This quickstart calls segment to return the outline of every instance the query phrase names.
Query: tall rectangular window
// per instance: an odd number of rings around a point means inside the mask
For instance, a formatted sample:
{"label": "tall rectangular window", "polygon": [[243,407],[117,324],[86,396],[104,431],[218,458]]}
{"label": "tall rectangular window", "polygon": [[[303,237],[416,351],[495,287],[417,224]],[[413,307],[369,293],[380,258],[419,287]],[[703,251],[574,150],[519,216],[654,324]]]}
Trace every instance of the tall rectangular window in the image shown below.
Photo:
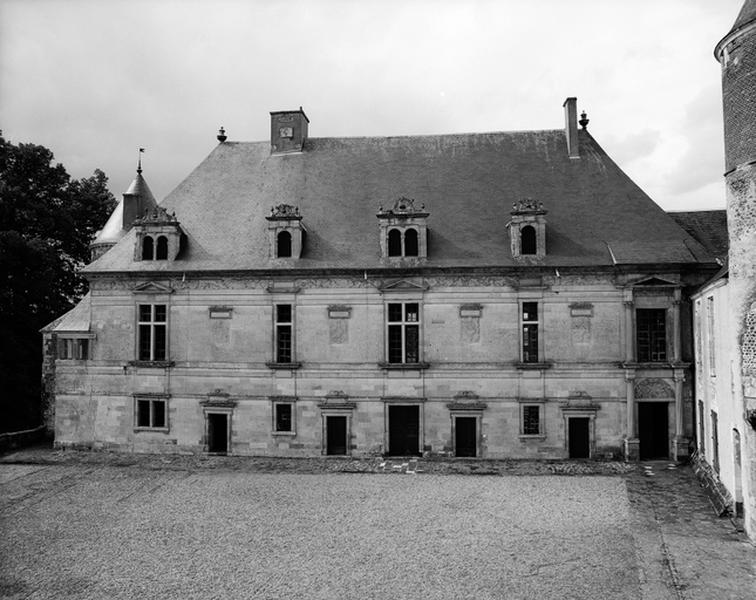
{"label": "tall rectangular window", "polygon": [[162,361],[167,360],[167,304],[138,304],[138,359],[142,361]]}
{"label": "tall rectangular window", "polygon": [[710,414],[711,422],[712,453],[712,467],[718,474],[720,469],[719,460],[718,433],[718,416],[716,412],[712,410]]}
{"label": "tall rectangular window", "polygon": [[535,363],[539,362],[538,340],[539,336],[538,302],[522,302],[522,318],[521,322],[522,328],[522,361],[526,363]]}
{"label": "tall rectangular window", "polygon": [[714,297],[708,297],[707,300],[707,332],[706,330],[709,371],[711,376],[716,376],[715,348],[715,333],[714,310]]}
{"label": "tall rectangular window", "polygon": [[705,455],[705,450],[706,446],[705,441],[705,422],[704,405],[703,401],[699,400],[698,402],[699,438],[699,451],[701,455]]}
{"label": "tall rectangular window", "polygon": [[387,317],[387,351],[389,363],[419,363],[419,330],[420,322],[419,303],[389,303]]}
{"label": "tall rectangular window", "polygon": [[278,402],[273,403],[274,411],[274,428],[275,432],[279,432],[290,433],[294,431],[293,424],[293,409],[294,405],[292,403]]}
{"label": "tall rectangular window", "polygon": [[638,362],[664,362],[667,356],[666,343],[666,309],[636,309],[636,326],[637,358]]}
{"label": "tall rectangular window", "polygon": [[289,363],[293,362],[293,316],[292,305],[288,304],[276,304],[275,308],[275,360],[279,363]]}
{"label": "tall rectangular window", "polygon": [[522,435],[542,435],[541,412],[541,405],[522,405],[521,410],[522,421],[521,432]]}
{"label": "tall rectangular window", "polygon": [[135,408],[135,423],[137,428],[146,429],[167,429],[166,408],[167,403],[165,399],[141,398],[137,398]]}

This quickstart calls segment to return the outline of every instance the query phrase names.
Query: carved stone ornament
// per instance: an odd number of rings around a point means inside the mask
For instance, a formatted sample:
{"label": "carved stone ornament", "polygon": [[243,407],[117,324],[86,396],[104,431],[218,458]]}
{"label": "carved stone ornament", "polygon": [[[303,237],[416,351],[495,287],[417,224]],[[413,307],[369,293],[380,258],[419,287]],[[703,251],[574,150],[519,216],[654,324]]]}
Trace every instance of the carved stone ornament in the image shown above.
{"label": "carved stone ornament", "polygon": [[636,399],[648,399],[675,398],[675,393],[671,386],[663,380],[647,378],[636,381],[634,388],[634,395]]}
{"label": "carved stone ornament", "polygon": [[425,209],[425,205],[421,204],[419,208],[416,207],[414,199],[402,196],[395,201],[392,208],[384,210],[382,206],[379,207],[377,215],[380,218],[403,217],[426,217],[430,214]]}
{"label": "carved stone ornament", "polygon": [[134,221],[134,225],[164,225],[168,224],[173,225],[178,225],[178,222],[175,213],[169,214],[166,209],[158,205],[153,208],[147,210],[143,216]]}
{"label": "carved stone ornament", "polygon": [[513,203],[511,214],[547,214],[547,212],[544,208],[543,202],[537,201],[527,197]]}
{"label": "carved stone ornament", "polygon": [[270,221],[275,220],[301,220],[302,218],[299,212],[299,208],[288,204],[280,204],[271,208],[271,214],[265,218]]}

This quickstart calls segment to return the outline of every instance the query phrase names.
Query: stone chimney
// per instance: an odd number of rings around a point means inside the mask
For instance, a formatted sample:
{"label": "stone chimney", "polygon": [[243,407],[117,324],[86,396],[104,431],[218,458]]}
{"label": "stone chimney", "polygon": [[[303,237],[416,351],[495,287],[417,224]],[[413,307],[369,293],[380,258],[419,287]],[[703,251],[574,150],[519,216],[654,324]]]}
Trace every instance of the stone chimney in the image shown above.
{"label": "stone chimney", "polygon": [[301,152],[308,135],[308,127],[309,121],[301,106],[299,110],[289,111],[279,111],[271,112],[271,152],[275,154],[297,152]]}
{"label": "stone chimney", "polygon": [[576,159],[580,158],[579,151],[579,145],[578,141],[576,97],[568,97],[563,104],[565,111],[565,131],[567,143],[568,154],[571,159]]}

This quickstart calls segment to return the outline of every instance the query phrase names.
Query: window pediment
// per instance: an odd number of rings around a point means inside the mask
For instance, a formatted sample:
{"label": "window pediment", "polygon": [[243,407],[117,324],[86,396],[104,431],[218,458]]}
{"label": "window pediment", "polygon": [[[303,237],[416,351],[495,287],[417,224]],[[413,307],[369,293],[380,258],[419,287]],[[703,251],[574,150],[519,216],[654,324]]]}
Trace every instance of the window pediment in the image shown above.
{"label": "window pediment", "polygon": [[150,281],[145,283],[140,284],[131,289],[133,293],[152,294],[170,294],[174,292],[173,288],[157,282]]}
{"label": "window pediment", "polygon": [[422,292],[428,290],[429,286],[423,281],[415,281],[404,279],[385,281],[379,287],[380,292]]}

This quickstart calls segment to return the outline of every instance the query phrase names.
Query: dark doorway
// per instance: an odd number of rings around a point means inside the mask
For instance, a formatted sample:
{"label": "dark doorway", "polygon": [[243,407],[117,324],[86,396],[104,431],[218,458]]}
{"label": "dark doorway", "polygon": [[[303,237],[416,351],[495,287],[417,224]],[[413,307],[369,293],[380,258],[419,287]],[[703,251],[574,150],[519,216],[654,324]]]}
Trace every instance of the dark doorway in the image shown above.
{"label": "dark doorway", "polygon": [[399,405],[397,406],[389,406],[388,410],[389,420],[389,442],[388,455],[397,456],[419,455],[419,406],[407,406]]}
{"label": "dark doorway", "polygon": [[326,416],[326,455],[347,455],[347,416]]}
{"label": "dark doorway", "polygon": [[225,454],[228,450],[228,415],[217,413],[210,413],[207,415],[208,437],[208,452]]}
{"label": "dark doorway", "polygon": [[586,417],[573,417],[568,419],[569,453],[569,458],[590,458],[590,442],[589,427],[590,419]]}
{"label": "dark doorway", "polygon": [[638,426],[640,447],[639,451],[641,460],[668,458],[669,454],[668,433],[668,402],[638,402]]}
{"label": "dark doorway", "polygon": [[477,419],[474,417],[455,417],[455,456],[460,457],[477,457]]}

